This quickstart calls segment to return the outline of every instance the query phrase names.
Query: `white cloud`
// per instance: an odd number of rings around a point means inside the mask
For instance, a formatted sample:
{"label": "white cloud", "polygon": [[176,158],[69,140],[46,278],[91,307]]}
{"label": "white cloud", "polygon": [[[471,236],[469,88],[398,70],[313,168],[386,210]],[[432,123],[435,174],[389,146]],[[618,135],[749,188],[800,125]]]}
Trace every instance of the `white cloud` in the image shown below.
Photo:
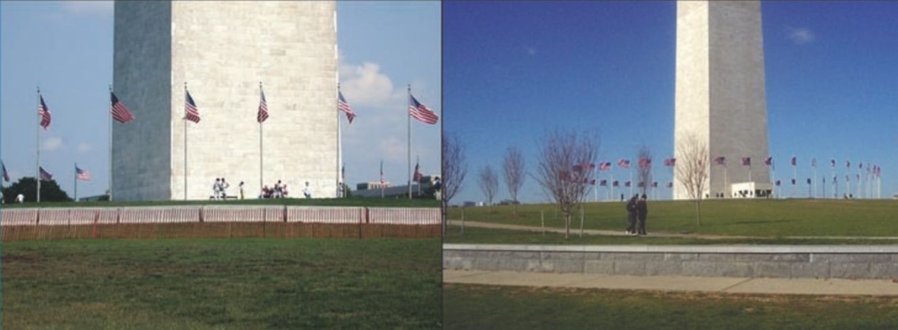
{"label": "white cloud", "polygon": [[62,7],[65,12],[69,14],[82,15],[107,15],[111,16],[113,13],[113,1],[62,1]]}
{"label": "white cloud", "polygon": [[86,153],[92,150],[92,146],[90,144],[81,142],[83,143],[79,143],[77,147],[77,152],[80,153]]}
{"label": "white cloud", "polygon": [[816,37],[814,33],[810,29],[806,28],[798,28],[788,27],[787,32],[788,38],[796,44],[800,45],[810,43],[814,41]]}
{"label": "white cloud", "polygon": [[366,62],[361,65],[340,64],[340,71],[341,89],[345,97],[349,100],[352,105],[365,106],[383,106],[395,97],[393,84],[390,77],[380,71],[380,66],[374,63]]}
{"label": "white cloud", "polygon": [[44,140],[43,141],[42,146],[42,150],[47,151],[53,151],[58,149],[63,145],[62,140],[61,138],[55,137],[51,137]]}

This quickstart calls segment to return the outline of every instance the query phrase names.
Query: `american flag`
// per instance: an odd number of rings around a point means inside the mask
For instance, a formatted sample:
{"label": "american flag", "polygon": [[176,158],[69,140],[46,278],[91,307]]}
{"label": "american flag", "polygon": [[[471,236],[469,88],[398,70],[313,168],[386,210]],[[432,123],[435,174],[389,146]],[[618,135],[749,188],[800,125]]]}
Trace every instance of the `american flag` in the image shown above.
{"label": "american flag", "polygon": [[722,156],[718,156],[720,157],[716,157],[714,160],[717,165],[725,165],[726,158]]}
{"label": "american flag", "polygon": [[664,160],[664,165],[668,167],[672,167],[676,165],[676,159],[674,158],[669,158]]}
{"label": "american flag", "polygon": [[837,160],[833,159],[831,161],[831,167],[834,168],[836,167],[836,161]]}
{"label": "american flag", "polygon": [[797,158],[796,156],[792,156],[791,160],[791,164],[792,166],[796,166],[797,164]]}
{"label": "american flag", "polygon": [[630,165],[630,161],[625,159],[620,159],[618,162],[618,166],[621,168],[625,169],[629,169]]}
{"label": "american flag", "polygon": [[764,163],[766,166],[770,166],[774,163],[773,162],[772,156],[769,156],[765,159]]}
{"label": "american flag", "polygon": [[79,180],[84,181],[90,181],[91,177],[91,175],[89,171],[80,168],[75,165],[76,178]]}
{"label": "american flag", "polygon": [[742,157],[742,165],[745,166],[750,166],[751,164],[751,158],[749,157]]}
{"label": "american flag", "polygon": [[10,180],[10,178],[7,170],[4,163],[3,164],[1,160],[0,162],[0,166],[2,166],[2,171],[3,179],[5,182],[9,182]]}
{"label": "american flag", "polygon": [[345,99],[341,91],[338,91],[338,110],[342,111],[345,113],[348,120],[350,124],[351,124],[356,115],[353,111],[351,107]]}
{"label": "american flag", "polygon": [[673,182],[668,181],[670,182],[667,183],[667,187],[669,188],[672,188],[673,186]]}
{"label": "american flag", "polygon": [[847,161],[846,159],[846,168],[850,168],[850,161]]}
{"label": "american flag", "polygon": [[630,187],[631,185],[631,181],[626,181],[625,183],[625,187]]}
{"label": "american flag", "polygon": [[645,168],[649,168],[651,165],[651,159],[647,158],[642,158],[640,159],[639,160],[639,167],[645,169]]}
{"label": "american flag", "polygon": [[603,186],[607,186],[607,182],[608,184],[607,180],[601,180],[599,184],[599,185],[605,187]]}
{"label": "american flag", "polygon": [[380,183],[383,185],[385,183],[383,171],[383,163],[381,160],[380,165]]}
{"label": "american flag", "polygon": [[38,109],[38,113],[41,117],[40,126],[46,130],[51,122],[51,113],[49,109],[46,105],[41,94],[40,96],[40,104]]}
{"label": "american flag", "polygon": [[658,182],[656,181],[652,183],[652,187],[655,188],[659,187],[658,186]]}
{"label": "american flag", "polygon": [[409,115],[418,120],[427,124],[431,124],[432,125],[438,123],[438,116],[426,106],[415,99],[416,98],[409,93]]}
{"label": "american flag", "polygon": [[121,123],[125,123],[130,121],[134,119],[133,115],[125,105],[121,102],[119,100],[113,92],[110,92],[111,96],[111,111],[113,118],[117,121]]}
{"label": "american flag", "polygon": [[39,167],[40,180],[43,181],[51,181],[53,177],[52,176],[52,175],[41,167]]}
{"label": "american flag", "polygon": [[413,176],[415,182],[419,182],[423,177],[419,170],[419,164],[417,161],[416,164]]}
{"label": "american flag", "polygon": [[615,187],[619,187],[619,181],[616,180],[612,182],[612,186]]}
{"label": "american flag", "polygon": [[604,163],[600,163],[599,168],[600,171],[605,171],[610,170],[612,165],[611,162],[602,162]]}
{"label": "american flag", "polygon": [[780,186],[781,184],[781,180],[776,180],[775,184],[776,186]]}
{"label": "american flag", "polygon": [[260,103],[258,108],[257,119],[257,120],[260,124],[270,117],[269,116],[267,106],[267,102],[264,93],[260,85]]}
{"label": "american flag", "polygon": [[197,124],[200,120],[200,116],[196,105],[194,101],[189,92],[185,90],[186,95],[185,98],[185,108],[186,114],[184,119],[192,121]]}
{"label": "american flag", "polygon": [[812,158],[811,165],[812,167],[816,167],[816,158]]}

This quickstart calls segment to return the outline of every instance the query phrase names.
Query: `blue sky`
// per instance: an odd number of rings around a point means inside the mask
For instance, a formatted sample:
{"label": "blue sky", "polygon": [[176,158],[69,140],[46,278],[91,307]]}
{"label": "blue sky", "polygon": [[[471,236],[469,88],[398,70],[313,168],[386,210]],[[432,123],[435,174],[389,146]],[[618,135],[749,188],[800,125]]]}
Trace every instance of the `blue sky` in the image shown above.
{"label": "blue sky", "polygon": [[[536,139],[549,129],[588,131],[600,135],[600,160],[634,159],[640,145],[647,145],[655,155],[655,176],[664,184],[672,179],[670,170],[657,165],[672,154],[673,144],[676,3],[672,2],[541,2],[483,3],[449,2],[443,5],[443,42],[445,133],[457,135],[467,147],[468,177],[454,202],[484,199],[475,179],[478,169],[488,164],[498,169],[507,146],[521,147],[531,170],[536,167]],[[792,177],[792,167],[785,165],[793,154],[798,157],[798,178],[811,177],[810,158],[818,159],[817,177],[830,174],[829,159],[837,159],[840,190],[844,190],[845,160],[852,161],[852,182],[859,162],[879,164],[882,168],[882,195],[898,193],[898,159],[898,3],[892,2],[762,2],[762,13],[770,152],[777,164],[776,178]],[[521,194],[522,201],[543,201],[546,197],[532,178],[528,178]],[[628,175],[614,167],[615,180]],[[798,187],[798,196],[807,196],[807,186]],[[509,196],[502,184],[498,200]],[[669,198],[669,190],[662,189],[658,197]],[[789,196],[792,187],[783,190]]]}
{"label": "blue sky", "polygon": [[[71,2],[50,2],[1,1],[0,6],[0,98],[0,154],[14,181],[23,176],[35,176],[36,86],[40,86],[46,102],[53,115],[53,124],[42,135],[41,163],[72,196],[73,190],[73,163],[92,172],[94,180],[79,183],[79,196],[97,195],[105,192],[108,182],[108,124],[109,98],[107,89],[112,80],[113,32],[113,4],[105,1]],[[399,185],[406,181],[406,85],[412,84],[413,93],[419,100],[441,115],[440,46],[440,4],[432,2],[338,2],[338,43],[340,55],[340,78],[344,95],[358,116],[350,127],[342,120],[347,183],[353,184],[357,182],[379,180],[379,163],[383,159],[386,179]],[[439,127],[412,122],[412,157],[419,156],[423,173],[439,174]]]}

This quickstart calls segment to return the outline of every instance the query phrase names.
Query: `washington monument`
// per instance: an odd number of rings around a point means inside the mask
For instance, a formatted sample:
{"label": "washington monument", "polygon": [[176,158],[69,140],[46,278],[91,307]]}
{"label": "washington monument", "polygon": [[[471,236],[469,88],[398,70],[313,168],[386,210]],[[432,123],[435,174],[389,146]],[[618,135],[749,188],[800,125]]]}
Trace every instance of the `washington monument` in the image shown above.
{"label": "washington monument", "polygon": [[[263,184],[271,187],[280,180],[292,196],[301,196],[307,181],[313,197],[335,197],[338,179],[337,54],[336,3],[323,1],[234,2],[180,1],[116,1],[114,9],[114,92],[135,114],[133,122],[111,124],[112,198],[118,200],[209,199],[216,178],[224,177],[230,184],[229,195],[237,195],[241,180],[246,198],[256,198]],[[185,121],[185,95],[188,90],[198,109],[200,122]],[[260,89],[264,91],[269,117],[260,124],[257,117],[261,96]]]}
{"label": "washington monument", "polygon": [[[765,94],[764,62],[760,5],[759,1],[679,1],[677,5],[675,113],[675,157],[680,158],[679,144],[691,135],[706,145],[709,152],[710,177],[703,197],[731,196],[730,184],[752,181],[761,185],[770,185],[769,169],[763,162],[768,156],[767,122]],[[674,199],[689,198],[683,185],[676,181],[674,192]],[[713,160],[723,157],[724,165],[719,165]],[[743,158],[750,158],[750,166],[743,165]]]}

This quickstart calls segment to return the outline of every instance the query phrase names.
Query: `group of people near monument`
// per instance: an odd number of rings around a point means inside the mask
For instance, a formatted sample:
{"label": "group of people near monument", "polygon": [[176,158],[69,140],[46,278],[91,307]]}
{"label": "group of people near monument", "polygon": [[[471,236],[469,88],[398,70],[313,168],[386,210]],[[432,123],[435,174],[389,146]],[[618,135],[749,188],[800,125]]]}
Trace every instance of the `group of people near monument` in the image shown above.
{"label": "group of people near monument", "polygon": [[272,187],[267,186],[269,185],[264,185],[261,192],[260,197],[262,199],[282,198],[286,198],[289,193],[287,187],[288,186],[279,179]]}
{"label": "group of people near monument", "polygon": [[227,190],[229,187],[229,183],[223,178],[216,178],[215,182],[213,185],[213,194],[211,198],[217,200],[223,200],[227,198]]}
{"label": "group of people near monument", "polygon": [[648,212],[647,203],[647,198],[646,194],[635,194],[627,202],[626,207],[628,214],[628,226],[626,230],[626,234],[634,236],[638,235],[642,236],[646,235],[646,221]]}

